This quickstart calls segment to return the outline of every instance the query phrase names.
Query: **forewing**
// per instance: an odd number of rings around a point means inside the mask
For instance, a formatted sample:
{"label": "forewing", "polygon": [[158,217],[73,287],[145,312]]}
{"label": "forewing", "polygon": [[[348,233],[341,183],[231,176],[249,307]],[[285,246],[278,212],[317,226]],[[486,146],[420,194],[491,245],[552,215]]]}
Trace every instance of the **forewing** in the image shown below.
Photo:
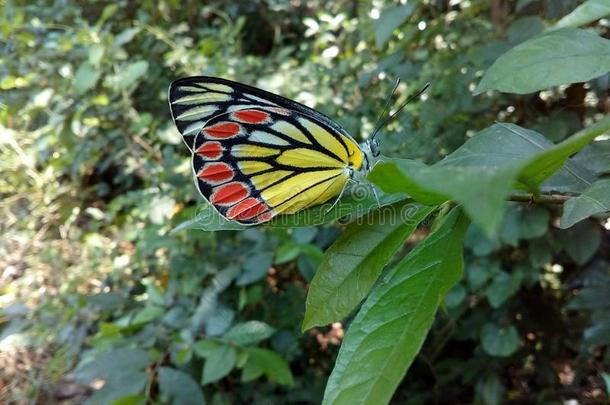
{"label": "forewing", "polygon": [[195,76],[178,79],[170,85],[168,96],[172,117],[186,144],[192,151],[194,139],[201,129],[210,119],[226,113],[257,106],[273,106],[280,107],[311,117],[316,121],[321,122],[335,131],[351,139],[348,133],[339,125],[324,115],[302,104],[275,94],[243,84],[220,78],[203,76]]}
{"label": "forewing", "polygon": [[349,178],[349,158],[357,146],[351,139],[342,135],[326,124],[308,115],[278,107],[258,105],[252,107],[218,115],[206,122],[193,141],[193,169],[199,191],[224,217],[246,224],[255,224],[264,222],[281,213],[293,213],[305,208],[325,202],[340,193]]}

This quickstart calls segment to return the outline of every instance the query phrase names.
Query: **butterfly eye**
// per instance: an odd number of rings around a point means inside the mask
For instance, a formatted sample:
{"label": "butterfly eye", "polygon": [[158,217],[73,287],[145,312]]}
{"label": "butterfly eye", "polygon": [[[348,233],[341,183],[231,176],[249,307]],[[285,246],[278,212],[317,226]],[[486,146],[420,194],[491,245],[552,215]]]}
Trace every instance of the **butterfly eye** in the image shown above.
{"label": "butterfly eye", "polygon": [[370,143],[370,148],[372,156],[375,157],[379,156],[380,152],[380,149],[377,140],[373,139]]}

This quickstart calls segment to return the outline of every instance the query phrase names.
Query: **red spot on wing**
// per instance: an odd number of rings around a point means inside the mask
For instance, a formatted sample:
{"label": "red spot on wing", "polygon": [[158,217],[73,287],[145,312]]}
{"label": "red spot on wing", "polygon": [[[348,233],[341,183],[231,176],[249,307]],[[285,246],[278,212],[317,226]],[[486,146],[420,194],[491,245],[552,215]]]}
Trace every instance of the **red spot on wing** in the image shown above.
{"label": "red spot on wing", "polygon": [[220,143],[215,141],[211,141],[203,143],[203,144],[194,152],[201,156],[213,160],[217,159],[221,156],[223,148]]}
{"label": "red spot on wing", "polygon": [[227,181],[232,179],[234,175],[234,171],[228,164],[224,163],[209,163],[204,166],[202,170],[201,169],[197,175],[197,177],[209,183],[219,183]]}
{"label": "red spot on wing", "polygon": [[275,215],[276,214],[272,211],[268,211],[260,215],[256,218],[256,223],[261,223],[266,222],[272,219]]}
{"label": "red spot on wing", "polygon": [[257,110],[242,110],[234,112],[234,116],[236,120],[247,123],[256,124],[266,122],[269,120],[269,114],[265,112]]}
{"label": "red spot on wing", "polygon": [[208,136],[208,137],[220,139],[225,139],[233,137],[239,134],[241,127],[239,124],[231,122],[222,122],[208,127],[204,127],[203,130]]}
{"label": "red spot on wing", "polygon": [[217,205],[231,205],[236,203],[242,200],[247,197],[248,193],[248,189],[242,183],[236,182],[232,182],[230,183],[216,187],[210,199],[210,203]]}
{"label": "red spot on wing", "polygon": [[266,204],[259,200],[255,198],[249,197],[235,205],[228,210],[227,214],[227,218],[242,221],[248,220],[258,216],[268,210],[269,208]]}

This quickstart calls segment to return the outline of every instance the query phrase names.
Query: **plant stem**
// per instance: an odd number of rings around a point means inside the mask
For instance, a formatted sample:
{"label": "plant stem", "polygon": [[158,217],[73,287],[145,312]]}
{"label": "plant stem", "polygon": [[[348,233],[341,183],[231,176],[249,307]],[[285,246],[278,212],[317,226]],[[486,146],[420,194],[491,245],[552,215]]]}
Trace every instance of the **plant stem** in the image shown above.
{"label": "plant stem", "polygon": [[565,203],[568,199],[572,198],[572,196],[557,194],[542,194],[536,195],[529,193],[527,194],[513,194],[508,197],[508,201],[523,202],[529,202],[539,204],[561,204]]}

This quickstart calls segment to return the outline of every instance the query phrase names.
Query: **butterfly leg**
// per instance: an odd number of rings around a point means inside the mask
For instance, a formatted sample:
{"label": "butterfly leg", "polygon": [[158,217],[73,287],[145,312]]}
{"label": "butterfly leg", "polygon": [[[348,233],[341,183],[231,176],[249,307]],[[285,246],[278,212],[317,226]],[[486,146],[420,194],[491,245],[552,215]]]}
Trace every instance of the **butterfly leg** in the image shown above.
{"label": "butterfly leg", "polygon": [[347,183],[342,189],[338,196],[335,200],[333,204],[326,210],[325,215],[327,214],[335,207],[342,197],[346,188],[347,188]]}
{"label": "butterfly leg", "polygon": [[373,194],[376,200],[379,209],[380,207],[381,209],[381,205],[379,197],[377,193],[376,188],[374,185],[371,185]]}

